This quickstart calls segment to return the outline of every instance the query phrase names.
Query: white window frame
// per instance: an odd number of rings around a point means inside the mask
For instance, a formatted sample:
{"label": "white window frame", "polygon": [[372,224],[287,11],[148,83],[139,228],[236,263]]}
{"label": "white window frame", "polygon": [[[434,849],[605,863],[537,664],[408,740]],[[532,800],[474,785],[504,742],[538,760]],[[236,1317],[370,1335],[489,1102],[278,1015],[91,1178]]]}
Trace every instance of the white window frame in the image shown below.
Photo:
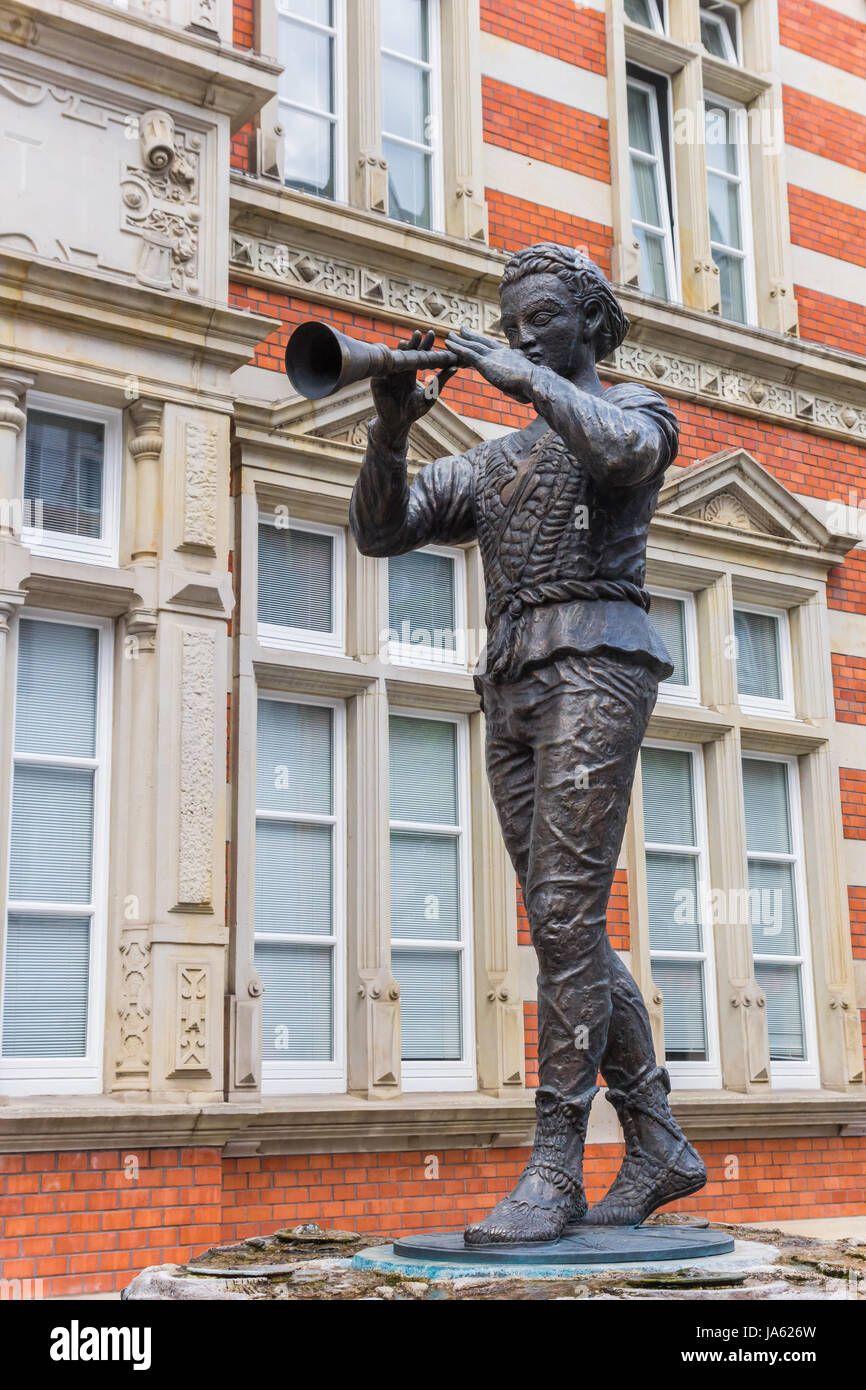
{"label": "white window frame", "polygon": [[21,527],[22,542],[37,556],[114,566],[118,565],[118,554],[122,465],[122,414],[119,409],[73,398],[29,390],[26,397],[25,409],[60,415],[87,422],[95,422],[104,425],[104,443],[102,501],[102,533],[100,537],[83,537],[46,529],[29,523],[25,509],[24,494],[27,424],[19,436],[20,497],[23,519],[28,522]]}
{"label": "white window frame", "polygon": [[[684,632],[689,680],[685,686],[669,680],[659,683],[658,700],[669,703],[701,705],[698,634],[695,596],[692,592],[652,585],[650,589],[651,596],[675,600],[684,603]],[[650,608],[650,621],[652,621],[652,608]]]}
{"label": "white window frame", "polygon": [[[726,50],[722,60],[735,65],[742,65],[742,31],[740,9],[738,5],[726,3],[726,0],[700,0],[699,11],[699,21],[705,21],[722,33],[722,46]],[[723,12],[732,19],[734,32],[732,36],[730,27],[722,16]],[[713,54],[702,45],[703,52],[713,59],[719,60],[719,55]]]}
{"label": "white window frame", "polygon": [[[347,844],[346,779],[347,775],[346,708],[343,700],[258,688],[256,701],[264,700],[328,708],[333,711],[333,810],[330,815],[298,812],[253,811],[256,825],[260,819],[307,824],[330,824],[333,828],[334,869],[333,892],[334,920],[331,936],[264,932],[256,931],[253,909],[253,951],[258,942],[285,946],[298,945],[331,946],[333,962],[333,1025],[334,1055],[331,1061],[262,1060],[262,1095],[321,1094],[343,1093],[347,1090],[346,988],[347,960]],[[255,799],[256,773],[253,761],[253,794]]]}
{"label": "white window frame", "polygon": [[750,189],[750,159],[748,133],[748,111],[744,104],[706,90],[703,96],[704,136],[706,152],[706,110],[716,108],[739,113],[735,121],[738,170],[736,175],[706,166],[707,181],[711,174],[738,185],[740,220],[744,246],[740,248],[713,241],[710,231],[711,253],[717,250],[742,259],[744,266],[744,289],[746,316],[745,325],[757,324],[757,303],[755,258]]}
{"label": "white window frame", "polygon": [[794,889],[800,951],[799,956],[784,956],[753,953],[753,961],[759,963],[800,965],[803,1007],[805,1059],[770,1062],[771,1084],[773,1089],[820,1088],[820,1079],[810,924],[806,883],[802,809],[798,760],[795,756],[747,750],[742,751],[741,761],[750,760],[768,761],[784,765],[787,769],[788,806],[791,823],[792,852],[788,854],[747,850],[747,859],[792,863],[794,868]]}
{"label": "white window frame", "polygon": [[389,594],[389,559],[381,562],[381,578],[380,611],[384,611],[385,617],[383,658],[395,664],[438,669],[467,670],[467,644],[466,639],[467,589],[466,554],[462,548],[436,545],[419,546],[418,552],[443,556],[452,560],[454,565],[454,620],[455,650],[451,652],[433,646],[408,644],[391,639],[391,622]]}
{"label": "white window frame", "polygon": [[[635,216],[635,208],[631,209],[632,226],[661,236],[670,297],[662,302],[675,303],[682,299],[677,248],[674,236],[671,203],[676,216],[676,195],[675,178],[669,191],[664,158],[664,148],[661,136],[661,122],[657,91],[653,85],[629,74],[626,85],[642,91],[649,96],[652,156],[628,144],[629,178],[631,178],[631,162],[635,159],[642,163],[651,163],[655,170],[656,191],[664,220],[662,227],[648,224]],[[669,148],[673,150],[672,117],[672,96],[670,80],[665,74],[657,74],[666,84],[668,99]],[[641,292],[652,295],[652,291],[640,286]]]}
{"label": "white window frame", "polygon": [[781,699],[743,695],[737,690],[737,700],[740,708],[746,713],[783,718],[795,718],[792,651],[789,614],[787,609],[744,602],[735,599],[732,606],[732,633],[734,632],[733,613],[741,611],[772,617],[778,621],[780,675],[782,684],[782,695]]}
{"label": "white window frame", "polygon": [[[346,652],[346,536],[344,527],[322,523],[290,518],[285,526],[276,527],[276,512],[260,508],[257,516],[255,544],[256,564],[256,616],[258,640],[263,647],[333,654]],[[258,571],[258,527],[263,524],[271,525],[280,530],[296,530],[327,536],[332,539],[332,608],[334,627],[330,633],[265,623],[258,621],[259,576]]]}
{"label": "white window frame", "polygon": [[462,955],[461,979],[463,996],[461,1003],[463,1058],[458,1061],[401,1061],[402,1089],[407,1092],[474,1091],[477,1085],[475,1052],[472,890],[471,813],[469,774],[469,730],[467,716],[434,710],[390,706],[388,715],[452,723],[457,729],[458,811],[461,822],[456,826],[389,819],[389,836],[393,830],[435,834],[457,835],[459,840],[460,914],[461,935],[459,940],[416,940],[396,938],[398,949],[438,949],[449,950]]}
{"label": "white window frame", "polygon": [[334,72],[335,100],[333,113],[306,106],[287,97],[279,90],[277,94],[277,107],[282,125],[282,110],[297,111],[329,120],[334,128],[334,196],[332,200],[325,196],[306,192],[306,196],[320,197],[324,200],[345,203],[348,197],[347,142],[347,29],[345,0],[334,0],[333,25],[326,25],[296,14],[276,0],[277,23],[284,19],[323,35],[331,37],[334,43]]}
{"label": "white window frame", "polygon": [[667,7],[666,0],[646,0],[651,22],[649,26],[644,26],[638,21],[631,19],[628,14],[624,14],[625,22],[634,24],[641,28],[649,27],[650,31],[660,34],[667,34]]}
{"label": "white window frame", "polygon": [[[391,133],[385,129],[383,112],[382,138],[429,155],[431,163],[431,220],[430,231],[444,231],[444,188],[442,110],[441,16],[439,0],[427,0],[428,34],[428,60],[424,61],[388,48],[382,43],[381,55],[393,57],[429,73],[430,110],[428,118],[432,141],[422,144]],[[396,218],[389,212],[390,217],[404,225],[414,225]]]}
{"label": "white window frame", "polygon": [[649,925],[647,921],[647,937],[651,967],[655,961],[687,961],[703,964],[707,1061],[665,1061],[673,1086],[685,1089],[720,1089],[722,1085],[716,968],[715,932],[711,907],[705,773],[702,745],[694,743],[654,739],[645,740],[643,747],[684,752],[690,754],[695,812],[696,846],[689,846],[644,840],[644,852],[673,853],[692,856],[697,862],[697,914],[700,920],[703,949],[699,951],[658,950],[651,947]]}
{"label": "white window frame", "polygon": [[[11,802],[13,778],[10,778],[5,917],[3,921],[3,969],[0,985],[5,978],[8,913],[29,908],[44,915],[91,916],[86,1056],[82,1058],[0,1058],[0,1088],[10,1095],[102,1093],[106,982],[109,862],[109,802],[111,773],[112,685],[113,673],[112,652],[113,620],[26,608],[15,619],[14,659],[10,664],[14,695],[13,732],[17,713],[18,633],[21,619],[92,628],[98,632],[97,713],[94,757],[24,754],[14,752],[14,731],[12,767],[19,763],[94,769],[94,802],[91,903],[66,904],[29,902],[9,899],[12,834]],[[0,1045],[2,1049],[2,1020],[0,1016]],[[0,987],[0,1015],[4,997]]]}

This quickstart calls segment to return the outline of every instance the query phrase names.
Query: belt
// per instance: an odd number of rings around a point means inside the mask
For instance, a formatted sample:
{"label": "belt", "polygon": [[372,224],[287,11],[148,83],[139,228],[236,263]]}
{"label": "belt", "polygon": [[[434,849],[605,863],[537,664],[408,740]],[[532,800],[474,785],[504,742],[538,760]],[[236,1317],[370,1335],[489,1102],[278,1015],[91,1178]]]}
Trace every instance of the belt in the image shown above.
{"label": "belt", "polygon": [[487,622],[489,626],[505,612],[513,619],[518,618],[525,609],[545,606],[552,604],[577,600],[626,600],[648,612],[650,608],[650,595],[647,590],[629,580],[597,579],[552,581],[530,586],[515,585],[503,594],[491,597],[487,606]]}

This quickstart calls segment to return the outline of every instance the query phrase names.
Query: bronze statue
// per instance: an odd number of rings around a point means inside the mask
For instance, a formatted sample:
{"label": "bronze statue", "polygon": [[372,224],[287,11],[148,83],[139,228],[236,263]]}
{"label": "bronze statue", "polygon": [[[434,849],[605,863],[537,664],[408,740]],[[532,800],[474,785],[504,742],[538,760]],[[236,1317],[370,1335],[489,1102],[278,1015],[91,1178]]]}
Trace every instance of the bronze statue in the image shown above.
{"label": "bronze statue", "polygon": [[[522,888],[538,963],[539,1048],[536,1134],[532,1156],[513,1192],[464,1234],[467,1245],[554,1240],[575,1223],[634,1226],[661,1205],[697,1191],[707,1182],[704,1165],[677,1125],[668,1105],[668,1073],[656,1064],[648,1015],[636,983],[608,941],[605,912],[624,830],[637,757],[660,682],[674,671],[668,653],[649,621],[650,598],[644,586],[646,537],[666,468],[678,452],[677,420],[659,394],[632,383],[603,389],[595,366],[624,340],[629,324],[603,272],[580,252],[547,243],[528,247],[509,260],[500,285],[502,328],[508,345],[465,328],[448,336],[444,353],[431,351],[435,335],[416,332],[401,348],[409,365],[441,368],[431,391],[396,360],[371,384],[377,413],[370,426],[366,456],[352,498],[350,527],[363,554],[391,557],[430,543],[479,542],[486,582],[488,646],[475,677],[486,717],[488,775],[504,838]],[[472,367],[497,389],[538,412],[528,426],[422,468],[409,486],[405,450],[411,425],[428,410],[442,385],[461,367]],[[583,1147],[600,1070],[625,1133],[625,1159],[609,1192],[588,1212],[582,1181]]]}

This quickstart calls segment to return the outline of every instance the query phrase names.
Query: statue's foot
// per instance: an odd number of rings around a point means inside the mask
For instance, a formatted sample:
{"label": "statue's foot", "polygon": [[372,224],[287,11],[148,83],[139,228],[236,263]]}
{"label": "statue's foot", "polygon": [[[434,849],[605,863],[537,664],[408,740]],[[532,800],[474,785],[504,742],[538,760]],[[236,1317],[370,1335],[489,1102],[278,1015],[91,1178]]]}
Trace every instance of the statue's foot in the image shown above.
{"label": "statue's foot", "polygon": [[684,1139],[666,1163],[645,1153],[627,1154],[612,1186],[601,1200],[590,1209],[583,1220],[583,1225],[624,1226],[639,1226],[655,1209],[699,1191],[707,1182],[707,1171],[697,1151]]}
{"label": "statue's foot", "polygon": [[[587,1206],[581,1183],[572,1180],[567,1182],[561,1174],[552,1174],[548,1177],[530,1165],[523,1173],[512,1194],[500,1201],[483,1221],[469,1225],[464,1234],[465,1244],[472,1245],[551,1242],[558,1239],[566,1226],[580,1222],[586,1212]],[[558,1179],[556,1183],[549,1179],[554,1176]]]}

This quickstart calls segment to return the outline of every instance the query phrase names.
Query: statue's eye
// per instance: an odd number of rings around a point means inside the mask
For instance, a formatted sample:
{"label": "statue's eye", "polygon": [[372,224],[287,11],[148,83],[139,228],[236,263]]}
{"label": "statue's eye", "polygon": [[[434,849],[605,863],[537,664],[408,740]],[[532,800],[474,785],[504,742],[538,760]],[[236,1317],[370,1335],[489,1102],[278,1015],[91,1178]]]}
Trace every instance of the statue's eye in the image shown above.
{"label": "statue's eye", "polygon": [[544,313],[533,316],[532,323],[537,327],[544,327],[551,321],[552,315]]}

